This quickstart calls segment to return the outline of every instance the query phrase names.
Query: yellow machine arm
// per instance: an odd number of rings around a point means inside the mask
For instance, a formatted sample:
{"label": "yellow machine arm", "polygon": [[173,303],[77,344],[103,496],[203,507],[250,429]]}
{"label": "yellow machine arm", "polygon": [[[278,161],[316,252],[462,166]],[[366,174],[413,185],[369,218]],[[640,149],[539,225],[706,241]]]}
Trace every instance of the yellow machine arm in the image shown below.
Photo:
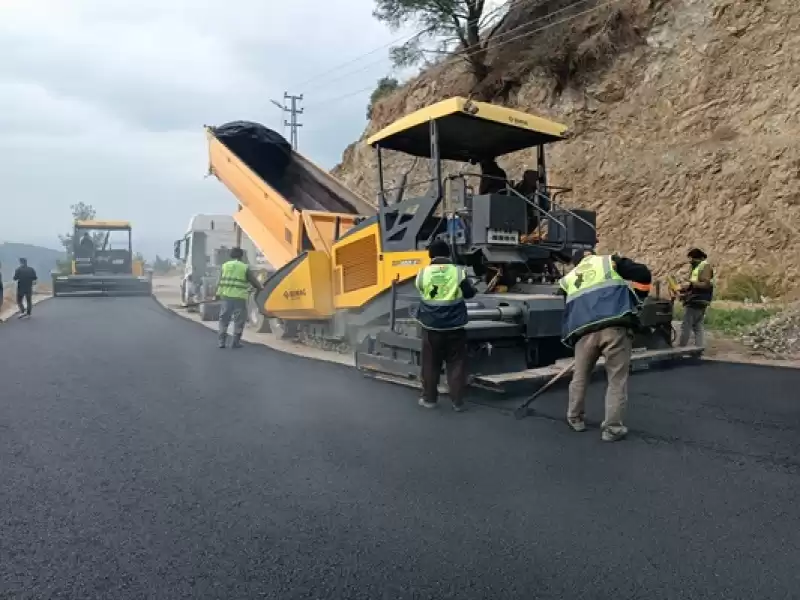
{"label": "yellow machine arm", "polygon": [[[330,253],[335,240],[355,225],[359,215],[323,211],[298,209],[287,199],[260,177],[237,156],[215,137],[211,130],[207,129],[209,156],[209,171],[219,179],[236,197],[240,206],[234,217],[237,223],[264,255],[267,261],[276,268],[282,267],[306,250],[315,250]],[[298,169],[303,169],[320,179],[328,175],[296,153],[293,158]],[[326,180],[324,184],[328,186],[335,185]],[[322,171],[323,175],[317,174],[316,170]]]}

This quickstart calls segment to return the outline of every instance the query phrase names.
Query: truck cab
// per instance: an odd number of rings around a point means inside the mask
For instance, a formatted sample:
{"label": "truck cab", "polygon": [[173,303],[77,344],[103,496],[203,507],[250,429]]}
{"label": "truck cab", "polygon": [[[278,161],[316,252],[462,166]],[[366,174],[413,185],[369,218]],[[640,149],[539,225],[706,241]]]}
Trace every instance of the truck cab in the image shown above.
{"label": "truck cab", "polygon": [[192,312],[199,310],[202,320],[211,321],[219,319],[219,307],[211,302],[216,290],[221,266],[229,259],[229,251],[240,244],[245,253],[244,261],[257,266],[264,260],[247,237],[237,235],[236,225],[232,215],[197,214],[192,217],[183,237],[174,242],[173,257],[183,265],[180,284],[181,304]]}

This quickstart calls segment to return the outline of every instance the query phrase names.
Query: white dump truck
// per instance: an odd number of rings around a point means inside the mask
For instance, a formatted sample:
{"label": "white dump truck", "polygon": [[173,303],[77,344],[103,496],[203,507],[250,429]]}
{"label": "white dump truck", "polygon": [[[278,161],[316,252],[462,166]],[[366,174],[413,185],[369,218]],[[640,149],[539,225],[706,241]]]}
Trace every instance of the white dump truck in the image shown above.
{"label": "white dump truck", "polygon": [[258,251],[248,237],[239,232],[232,215],[198,214],[191,218],[184,236],[174,242],[174,258],[184,266],[180,286],[181,304],[190,311],[198,310],[203,321],[213,321],[219,319],[219,305],[211,301],[215,293],[222,264],[228,260],[231,248],[238,246],[244,250],[245,254],[244,260],[260,271],[268,272],[268,267],[262,253]]}

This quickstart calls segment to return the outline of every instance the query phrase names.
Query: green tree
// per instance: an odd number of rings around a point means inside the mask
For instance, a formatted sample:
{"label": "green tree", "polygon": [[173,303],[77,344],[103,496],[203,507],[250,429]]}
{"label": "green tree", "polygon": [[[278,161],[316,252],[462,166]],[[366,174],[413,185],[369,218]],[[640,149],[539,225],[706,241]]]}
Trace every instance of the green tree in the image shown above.
{"label": "green tree", "polygon": [[401,67],[419,64],[430,49],[425,49],[425,45],[434,42],[439,47],[434,51],[441,52],[452,48],[454,42],[461,47],[462,55],[466,59],[477,82],[483,81],[489,74],[486,43],[492,33],[482,33],[487,18],[499,11],[485,11],[485,0],[376,0],[373,16],[395,31],[410,24],[420,27],[421,31],[403,44],[391,49],[391,57],[396,66]]}
{"label": "green tree", "polygon": [[[96,211],[92,206],[82,202],[79,202],[70,206],[71,213],[74,221],[83,220],[93,220],[96,216]],[[65,261],[59,263],[59,267],[62,271],[71,269],[71,264],[74,258],[73,251],[73,230],[68,233],[59,237],[59,241],[65,249],[67,257]],[[96,237],[95,242],[99,241]]]}
{"label": "green tree", "polygon": [[398,80],[396,78],[388,77],[384,77],[379,80],[375,89],[370,96],[370,101],[367,108],[367,118],[368,120],[372,118],[373,107],[378,100],[392,93],[398,89],[400,85]]}

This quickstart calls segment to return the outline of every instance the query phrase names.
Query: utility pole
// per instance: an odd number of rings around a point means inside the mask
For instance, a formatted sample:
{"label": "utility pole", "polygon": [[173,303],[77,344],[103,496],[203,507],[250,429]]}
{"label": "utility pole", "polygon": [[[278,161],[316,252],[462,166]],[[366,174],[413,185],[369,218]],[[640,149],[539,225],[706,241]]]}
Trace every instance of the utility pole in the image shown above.
{"label": "utility pole", "polygon": [[293,149],[297,150],[298,144],[298,128],[303,126],[298,122],[297,117],[303,114],[303,109],[298,107],[298,102],[303,100],[303,95],[291,95],[286,92],[284,94],[284,102],[282,103],[275,100],[270,100],[273,104],[282,110],[282,114],[289,113],[290,120],[283,119],[283,127],[290,127],[290,143]]}

